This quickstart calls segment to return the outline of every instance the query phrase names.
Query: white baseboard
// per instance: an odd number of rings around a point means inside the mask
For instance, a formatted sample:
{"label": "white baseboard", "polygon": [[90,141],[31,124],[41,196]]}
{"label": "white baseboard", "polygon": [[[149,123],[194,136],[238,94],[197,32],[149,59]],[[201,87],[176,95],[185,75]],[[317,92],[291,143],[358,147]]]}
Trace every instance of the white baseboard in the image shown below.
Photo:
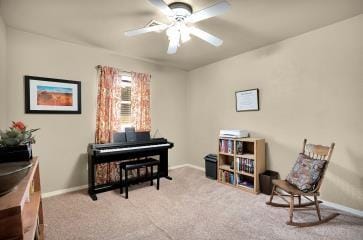
{"label": "white baseboard", "polygon": [[177,165],[170,167],[169,166],[169,170],[172,170],[184,167],[188,167],[196,169],[204,172],[206,170],[202,167],[201,167],[191,164],[180,164],[182,165]]}
{"label": "white baseboard", "polygon": [[168,169],[170,170],[179,169],[177,168],[187,167],[188,164],[180,164],[182,165],[177,165],[169,167]]}
{"label": "white baseboard", "polygon": [[42,198],[46,198],[55,196],[71,192],[77,191],[88,188],[88,185],[81,185],[83,186],[78,186],[70,188],[58,190],[50,192],[44,193],[42,193]]}
{"label": "white baseboard", "polygon": [[[346,212],[356,216],[363,217],[363,211],[356,209],[351,208],[343,205],[327,201],[326,201],[323,199],[318,199],[322,201],[322,203],[321,204],[326,206],[329,207]],[[312,201],[314,201],[313,197],[306,197],[308,198]]]}
{"label": "white baseboard", "polygon": [[205,172],[205,168],[201,167],[191,164],[186,164],[187,167],[190,167],[201,171]]}
{"label": "white baseboard", "polygon": [[[352,214],[361,217],[363,217],[363,211],[362,211],[355,209],[339,204],[323,200],[322,199],[323,203],[322,204],[326,206]],[[63,194],[80,190],[85,189],[89,186],[87,185],[83,185],[81,186],[73,187],[71,188],[58,190],[50,192],[44,193],[42,194],[42,198],[46,198]],[[172,170],[184,167],[188,167],[196,169],[205,172],[205,168],[201,167],[191,164],[180,164],[182,165],[177,165],[169,167],[169,170]]]}
{"label": "white baseboard", "polygon": [[322,199],[323,203],[322,204],[329,207],[346,212],[347,212],[354,215],[361,217],[363,217],[363,211],[362,211],[355,209],[339,204],[323,200]]}

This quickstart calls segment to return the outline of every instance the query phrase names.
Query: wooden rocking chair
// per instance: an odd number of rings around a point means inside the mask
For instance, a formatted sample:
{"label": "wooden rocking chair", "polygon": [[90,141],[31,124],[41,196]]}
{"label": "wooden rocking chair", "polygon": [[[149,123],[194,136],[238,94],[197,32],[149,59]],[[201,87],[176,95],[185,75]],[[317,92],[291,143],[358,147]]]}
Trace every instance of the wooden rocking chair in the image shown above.
{"label": "wooden rocking chair", "polygon": [[[307,140],[304,138],[302,153],[314,159],[327,160],[321,176],[315,188],[309,192],[305,192],[301,191],[296,187],[285,180],[273,180],[273,184],[274,184],[270,198],[270,200],[265,204],[277,207],[289,207],[289,221],[286,222],[286,224],[299,227],[305,227],[312,226],[324,223],[329,221],[339,215],[338,213],[331,214],[323,219],[321,216],[320,211],[319,204],[323,202],[318,200],[320,186],[321,186],[323,179],[325,173],[335,144],[333,142],[330,147],[320,145],[306,144]],[[314,210],[316,209],[319,221],[307,222],[293,222],[293,213],[294,209],[297,210]],[[274,195],[278,195],[283,200],[288,204],[284,204],[272,202]],[[305,203],[301,203],[301,198],[302,196],[309,201]],[[283,194],[277,190],[280,189],[288,194]],[[298,204],[295,204],[294,199],[298,197]],[[289,196],[290,201],[284,198]],[[316,206],[313,208],[306,208],[310,206]],[[307,197],[313,197],[313,200]]]}

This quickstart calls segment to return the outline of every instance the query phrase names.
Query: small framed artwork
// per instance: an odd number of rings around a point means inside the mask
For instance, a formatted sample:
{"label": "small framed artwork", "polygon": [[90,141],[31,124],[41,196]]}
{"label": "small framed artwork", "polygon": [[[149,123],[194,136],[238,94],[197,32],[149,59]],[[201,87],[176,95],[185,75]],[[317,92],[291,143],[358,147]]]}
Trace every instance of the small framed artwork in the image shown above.
{"label": "small framed artwork", "polygon": [[24,76],[25,86],[25,113],[56,114],[81,114],[81,81],[72,81],[68,80],[47,78],[32,76]]}
{"label": "small framed artwork", "polygon": [[257,89],[252,89],[240,91],[238,91],[235,93],[236,101],[236,110],[237,112],[246,111],[258,111],[259,109],[259,89],[255,88]]}

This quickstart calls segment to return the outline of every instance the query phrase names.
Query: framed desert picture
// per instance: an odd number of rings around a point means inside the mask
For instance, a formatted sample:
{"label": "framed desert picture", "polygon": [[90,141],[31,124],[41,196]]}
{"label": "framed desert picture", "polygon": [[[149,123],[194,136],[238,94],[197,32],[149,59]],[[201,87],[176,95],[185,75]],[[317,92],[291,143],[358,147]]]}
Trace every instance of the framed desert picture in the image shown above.
{"label": "framed desert picture", "polygon": [[25,86],[25,113],[42,113],[65,114],[81,114],[81,82],[68,80],[45,78],[41,77],[29,76],[24,76]]}

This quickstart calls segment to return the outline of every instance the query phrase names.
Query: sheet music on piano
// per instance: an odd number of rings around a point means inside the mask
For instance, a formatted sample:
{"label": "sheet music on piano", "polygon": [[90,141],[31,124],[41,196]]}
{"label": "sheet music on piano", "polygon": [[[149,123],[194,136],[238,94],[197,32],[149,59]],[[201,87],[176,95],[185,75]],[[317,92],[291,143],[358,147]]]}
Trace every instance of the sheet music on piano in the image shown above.
{"label": "sheet music on piano", "polygon": [[[156,138],[157,134],[161,134],[160,133],[159,129],[156,129],[155,133],[153,134],[153,138]],[[159,138],[161,137],[160,135]]]}

